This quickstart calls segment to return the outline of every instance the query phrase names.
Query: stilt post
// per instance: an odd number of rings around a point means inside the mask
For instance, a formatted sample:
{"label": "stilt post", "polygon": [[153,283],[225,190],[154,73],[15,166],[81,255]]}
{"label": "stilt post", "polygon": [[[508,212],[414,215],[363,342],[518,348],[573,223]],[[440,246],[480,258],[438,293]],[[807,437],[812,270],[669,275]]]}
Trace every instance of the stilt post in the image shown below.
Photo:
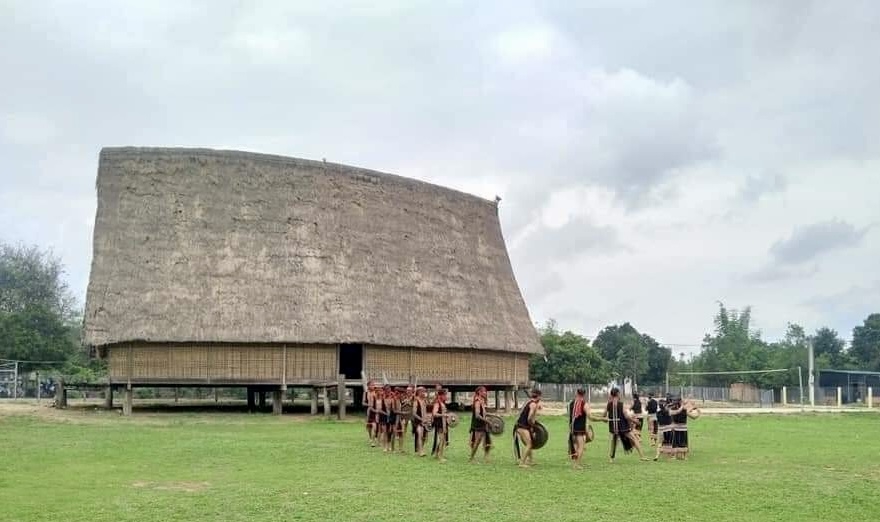
{"label": "stilt post", "polygon": [[272,391],[272,413],[275,415],[281,415],[283,410],[282,391],[281,389],[277,389]]}
{"label": "stilt post", "polygon": [[504,414],[509,414],[511,410],[511,404],[512,400],[511,393],[509,388],[504,388]]}
{"label": "stilt post", "polygon": [[260,410],[264,410],[266,407],[266,392],[261,390],[258,394],[258,405]]}
{"label": "stilt post", "polygon": [[105,409],[113,409],[113,387],[109,385],[105,389],[104,393],[105,405]]}
{"label": "stilt post", "polygon": [[218,403],[219,401],[218,389],[215,387],[213,390],[214,399],[215,403]]}
{"label": "stilt post", "polygon": [[868,387],[867,390],[867,406],[869,409],[873,407],[873,391],[872,387]]}
{"label": "stilt post", "polygon": [[783,386],[781,390],[781,402],[784,407],[787,403],[787,387]]}
{"label": "stilt post", "polygon": [[841,387],[837,387],[837,406],[838,408],[842,407],[842,389]]}
{"label": "stilt post", "polygon": [[128,416],[132,415],[133,403],[133,389],[131,385],[127,385],[125,389],[124,395],[123,408],[123,415]]}
{"label": "stilt post", "polygon": [[494,400],[495,408],[496,412],[501,410],[500,404],[500,393],[498,389],[494,389]]}
{"label": "stilt post", "polygon": [[174,401],[176,405],[179,401],[179,389],[180,388],[176,387],[174,389]]}
{"label": "stilt post", "polygon": [[247,389],[247,404],[249,412],[254,412],[255,408],[255,392],[253,388],[249,387]]}
{"label": "stilt post", "polygon": [[338,420],[345,420],[346,414],[346,398],[345,375],[339,374],[337,381],[337,402]]}
{"label": "stilt post", "polygon": [[330,388],[326,386],[323,388],[324,400],[323,398],[324,410],[324,414],[325,418],[330,418],[331,414],[331,404],[329,392]]}
{"label": "stilt post", "polygon": [[319,390],[316,386],[311,389],[310,395],[311,407],[311,412],[310,410],[311,415],[318,415],[319,403],[318,405]]}

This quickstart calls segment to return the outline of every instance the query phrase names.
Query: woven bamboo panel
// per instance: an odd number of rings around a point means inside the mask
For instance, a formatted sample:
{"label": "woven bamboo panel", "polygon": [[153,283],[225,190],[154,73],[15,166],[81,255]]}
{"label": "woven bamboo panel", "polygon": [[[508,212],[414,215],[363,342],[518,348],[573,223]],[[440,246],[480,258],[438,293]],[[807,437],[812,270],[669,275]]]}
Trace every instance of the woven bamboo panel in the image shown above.
{"label": "woven bamboo panel", "polygon": [[160,380],[165,381],[210,381],[293,382],[307,380],[333,380],[337,374],[337,347],[330,345],[279,345],[174,344],[152,343],[148,344],[120,345],[109,348],[108,353],[110,377],[117,382],[129,380],[138,381]]}
{"label": "woven bamboo panel", "polygon": [[335,346],[319,345],[299,345],[293,346],[287,345],[287,369],[286,373],[288,381],[300,379],[315,380],[334,380],[338,374],[337,350]]}
{"label": "woven bamboo panel", "polygon": [[411,376],[422,382],[465,382],[477,384],[484,383],[525,383],[528,379],[528,356],[511,353],[478,350],[438,349],[411,349],[368,345],[366,351],[365,373],[372,379],[379,379],[383,376],[392,381],[408,381]]}
{"label": "woven bamboo panel", "polygon": [[108,361],[108,370],[111,376],[121,379],[129,375],[126,356],[127,354],[127,348],[121,344],[108,349],[107,357]]}

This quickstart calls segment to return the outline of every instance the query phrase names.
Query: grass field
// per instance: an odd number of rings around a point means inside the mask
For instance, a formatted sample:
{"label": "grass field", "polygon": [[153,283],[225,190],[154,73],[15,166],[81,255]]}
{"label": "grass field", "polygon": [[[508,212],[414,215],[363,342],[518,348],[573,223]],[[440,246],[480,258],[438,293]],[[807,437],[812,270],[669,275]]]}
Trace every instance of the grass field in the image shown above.
{"label": "grass field", "polygon": [[0,414],[0,519],[7,521],[55,520],[80,521],[413,520],[570,520],[855,521],[880,520],[880,417],[873,414],[703,417],[691,424],[693,455],[688,462],[640,462],[635,455],[624,455],[609,465],[604,426],[596,426],[600,437],[587,448],[587,470],[572,471],[566,458],[566,425],[561,417],[544,417],[552,439],[536,456],[537,467],[525,470],[514,466],[509,432],[497,438],[493,464],[466,464],[466,427],[454,429],[446,465],[412,456],[388,455],[368,446],[361,422],[335,422],[297,417],[218,413],[166,413],[122,418],[110,412],[73,411],[57,413]]}

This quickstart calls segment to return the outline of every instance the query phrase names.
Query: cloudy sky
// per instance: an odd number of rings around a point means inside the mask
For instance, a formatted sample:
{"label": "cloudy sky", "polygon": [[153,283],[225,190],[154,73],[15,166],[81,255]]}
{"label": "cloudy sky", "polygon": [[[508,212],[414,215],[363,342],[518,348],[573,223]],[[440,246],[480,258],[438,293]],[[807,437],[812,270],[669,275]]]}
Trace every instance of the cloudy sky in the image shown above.
{"label": "cloudy sky", "polygon": [[756,325],[772,340],[792,321],[813,329],[828,324],[849,339],[852,328],[880,306],[880,3],[871,1],[539,2],[232,2],[228,1],[58,2],[0,1],[0,240],[50,246],[67,264],[72,288],[83,299],[89,270],[99,148],[123,145],[194,146],[258,151],[352,164],[426,180],[490,198],[500,194],[502,222],[516,273],[534,321],[556,318],[561,325],[593,337],[604,325],[628,321],[667,344],[698,344],[711,325],[718,300],[733,308],[752,305]]}

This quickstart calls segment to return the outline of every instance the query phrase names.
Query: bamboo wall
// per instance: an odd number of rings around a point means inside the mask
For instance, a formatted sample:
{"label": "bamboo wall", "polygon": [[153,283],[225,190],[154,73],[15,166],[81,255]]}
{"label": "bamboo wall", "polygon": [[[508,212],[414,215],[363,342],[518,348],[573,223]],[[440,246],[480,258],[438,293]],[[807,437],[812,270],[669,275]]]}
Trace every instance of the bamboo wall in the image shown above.
{"label": "bamboo wall", "polygon": [[365,372],[369,379],[381,380],[383,376],[393,382],[409,382],[414,379],[421,383],[466,384],[493,384],[508,385],[513,384],[524,385],[528,384],[528,370],[529,358],[528,354],[479,350],[403,348],[371,345],[367,345],[365,351]]}
{"label": "bamboo wall", "polygon": [[108,347],[108,365],[111,381],[115,383],[192,383],[301,384],[336,380],[338,374],[337,349],[336,345],[252,345],[198,344],[131,343]]}
{"label": "bamboo wall", "polygon": [[[271,384],[304,385],[336,381],[339,367],[337,345],[217,344],[126,343],[107,347],[107,357],[111,382],[121,384]],[[364,372],[368,378],[380,380],[384,377],[393,382],[409,382],[414,379],[421,383],[508,385],[528,385],[528,354],[479,350],[406,348],[364,345]]]}

